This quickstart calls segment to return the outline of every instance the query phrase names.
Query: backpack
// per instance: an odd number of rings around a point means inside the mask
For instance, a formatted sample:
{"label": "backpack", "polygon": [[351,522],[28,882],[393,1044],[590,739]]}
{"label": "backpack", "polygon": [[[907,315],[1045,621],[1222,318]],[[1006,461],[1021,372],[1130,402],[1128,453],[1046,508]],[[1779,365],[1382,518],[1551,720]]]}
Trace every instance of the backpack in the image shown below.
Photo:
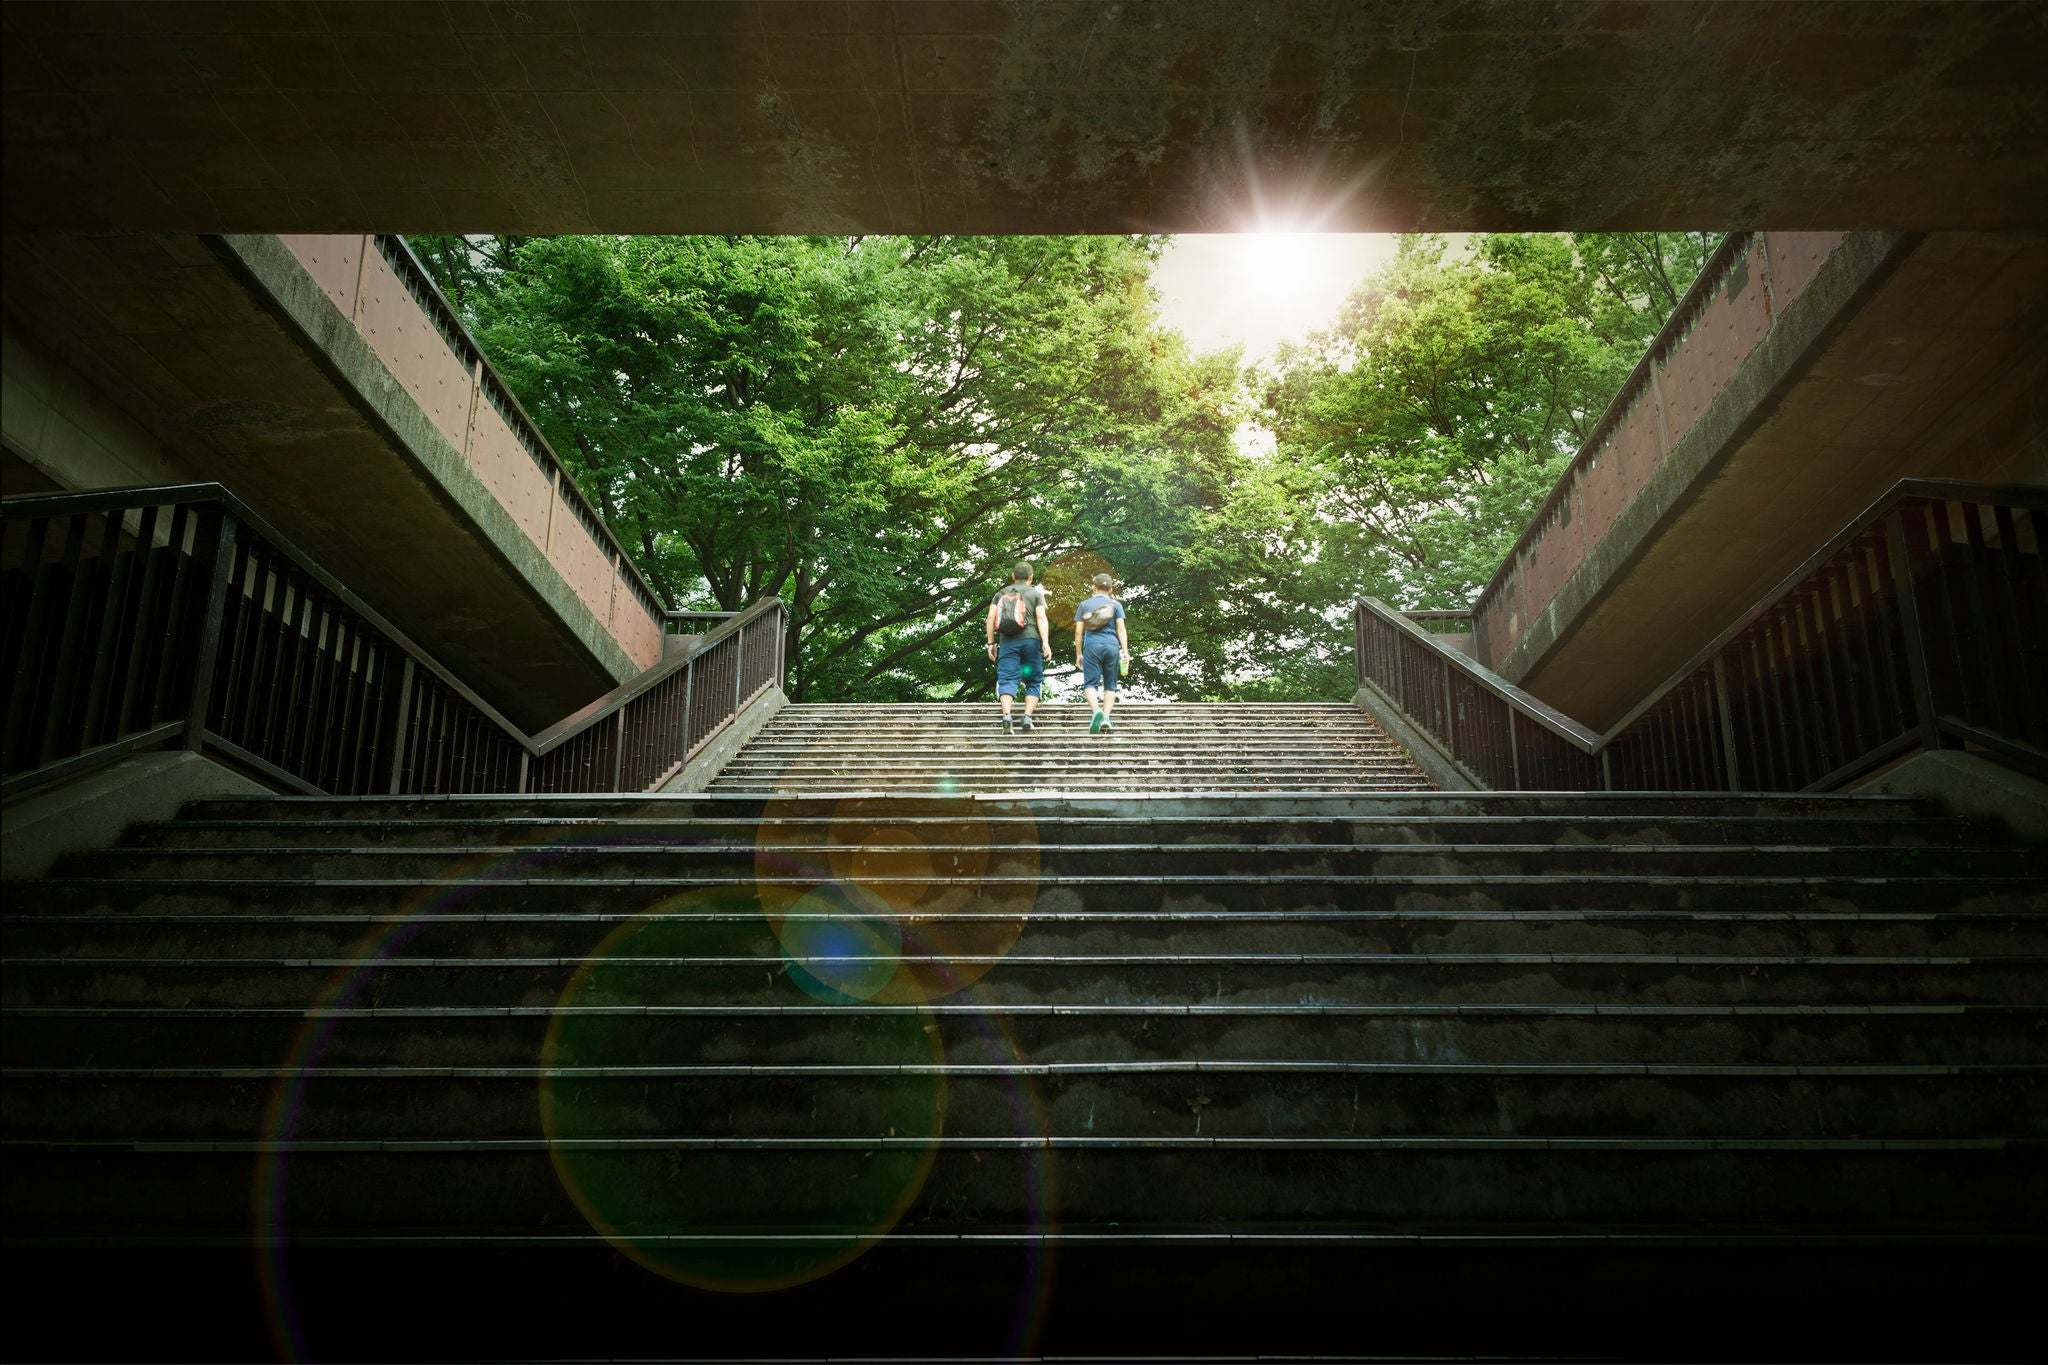
{"label": "backpack", "polygon": [[1113,602],[1094,609],[1082,615],[1079,619],[1084,630],[1092,632],[1107,627],[1115,618],[1115,606]]}
{"label": "backpack", "polygon": [[998,598],[999,617],[998,628],[1000,636],[1005,639],[1011,639],[1021,635],[1028,629],[1030,609],[1023,592],[1015,589],[1005,589]]}

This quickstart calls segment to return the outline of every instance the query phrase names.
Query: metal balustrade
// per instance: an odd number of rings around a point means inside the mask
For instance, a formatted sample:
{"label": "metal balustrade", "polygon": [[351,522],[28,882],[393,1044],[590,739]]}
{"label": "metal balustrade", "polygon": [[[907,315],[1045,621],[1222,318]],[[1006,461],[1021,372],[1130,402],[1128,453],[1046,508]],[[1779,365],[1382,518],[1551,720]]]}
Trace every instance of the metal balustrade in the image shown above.
{"label": "metal balustrade", "polygon": [[1976,748],[2027,772],[2048,773],[2048,491],[1908,479],[1900,482],[1604,735],[1575,723],[1373,600],[1356,604],[1354,630],[1359,682],[1425,734],[1480,787],[1502,790],[1830,790],[1917,748]]}
{"label": "metal balustrade", "polygon": [[539,735],[530,738],[216,484],[6,499],[0,549],[6,709],[0,746],[0,792],[11,797],[138,751],[171,747],[212,752],[283,789],[316,794],[646,791],[664,783],[757,696],[782,678],[785,614],[773,598],[723,620],[687,653],[674,655]]}

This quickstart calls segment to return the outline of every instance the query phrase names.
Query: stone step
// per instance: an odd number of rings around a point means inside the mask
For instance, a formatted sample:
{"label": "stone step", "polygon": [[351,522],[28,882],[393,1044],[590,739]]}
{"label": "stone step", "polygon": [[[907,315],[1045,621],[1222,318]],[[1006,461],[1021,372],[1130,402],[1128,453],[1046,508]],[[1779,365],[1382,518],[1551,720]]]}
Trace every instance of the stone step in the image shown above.
{"label": "stone step", "polygon": [[[908,1075],[903,1068],[748,1064],[461,1067],[324,1066],[294,1073],[293,1137],[305,1141],[544,1138],[535,1092],[544,1085],[556,1110],[572,1111],[577,1134],[693,1138],[871,1138],[901,1124],[944,1088],[944,1133],[957,1138],[1014,1136],[1018,1094],[1033,1092],[1036,1122],[1048,1133],[1220,1138],[1369,1136],[1958,1137],[1988,1133],[2048,1137],[2048,1065],[2001,1066],[1388,1063],[1183,1059],[1170,1062],[1049,1064],[947,1059]],[[267,1129],[281,1078],[276,1068],[215,1066],[8,1069],[2,1074],[9,1140],[120,1139],[165,1142],[246,1139]]]}
{"label": "stone step", "polygon": [[1193,1057],[1282,1060],[1836,1064],[1851,1062],[1942,1065],[2039,1063],[2048,995],[2017,1005],[1907,1004],[1478,1004],[1012,1005],[946,1001],[916,1005],[797,1004],[747,1012],[719,1006],[641,1006],[624,1013],[545,1004],[368,1007],[346,994],[351,978],[336,976],[333,989],[310,1001],[278,1006],[0,1006],[0,1059],[6,1066],[159,1065],[250,1065],[286,1069],[305,1064],[532,1065],[556,1020],[597,1027],[636,1065],[715,1063],[893,1065],[930,1061],[930,1056],[986,1057],[992,1045],[1036,1062],[1171,1061]]}
{"label": "stone step", "polygon": [[[849,778],[792,778],[783,782],[770,777],[756,782],[717,780],[710,788],[714,795],[729,792],[771,792],[777,796],[873,796],[880,793],[925,796],[978,789],[990,792],[1044,792],[1066,796],[1096,792],[1128,792],[1139,789],[1118,780],[1079,782],[1071,776],[1026,782],[967,782],[941,775],[928,778],[894,778],[886,781]],[[1296,780],[1285,782],[1194,780],[1157,784],[1150,789],[1177,794],[1245,794],[1258,797],[1269,792],[1326,792],[1332,796],[1369,796],[1375,792],[1418,792],[1424,788],[1350,780]]]}
{"label": "stone step", "polygon": [[[1073,875],[981,878],[978,894],[959,907],[1022,918],[1041,910],[1175,913],[1220,910],[1670,910],[1729,904],[1766,912],[1969,910],[2002,913],[2040,908],[2038,877],[1780,876],[1621,876],[1467,875],[1144,877]],[[19,889],[21,905],[46,912],[135,910],[150,913],[291,913],[382,910],[411,902],[424,919],[441,903],[530,913],[601,908],[622,918],[661,906],[684,893],[747,894],[763,883],[755,876],[726,879],[658,877],[627,879],[564,875],[529,878],[515,865],[498,879],[377,877],[330,879],[297,877],[52,879]],[[886,900],[910,904],[933,887],[927,878],[866,878],[865,883]],[[783,879],[784,888],[809,889],[816,879]]]}
{"label": "stone step", "polygon": [[734,843],[753,840],[761,833],[826,841],[865,826],[902,830],[927,842],[1035,843],[1050,846],[1151,842],[1167,844],[1409,844],[1416,845],[1531,844],[1886,845],[1906,847],[1996,844],[1996,831],[1980,823],[1929,817],[1866,818],[1843,815],[1812,815],[1794,819],[1729,815],[1449,816],[1432,819],[1347,819],[1327,816],[1127,819],[1100,817],[1040,820],[1013,814],[962,816],[877,814],[859,822],[827,815],[771,816],[765,822],[751,817],[666,819],[659,816],[558,818],[553,817],[290,820],[180,820],[137,825],[124,838],[127,846],[158,849],[367,847],[393,848],[586,842],[614,846],[692,842]]}
{"label": "stone step", "polygon": [[625,847],[586,841],[408,848],[362,847],[117,848],[70,856],[56,870],[63,877],[199,880],[267,874],[332,879],[372,876],[446,879],[477,875],[477,868],[507,869],[490,875],[690,879],[751,877],[900,876],[953,879],[996,875],[1057,881],[1073,876],[1215,878],[1252,874],[1278,876],[1714,876],[1735,865],[1748,875],[1951,877],[2039,875],[2048,885],[2048,850],[1994,846],[1891,847],[1803,845],[1589,844],[1277,844],[1109,843],[1077,845],[927,843],[880,830],[876,837],[852,843],[818,844],[790,841],[636,843]]}
{"label": "stone step", "polygon": [[1020,814],[1042,822],[1075,819],[1196,819],[1325,817],[1341,819],[1428,821],[1463,816],[1568,820],[1582,815],[1657,818],[1718,815],[1757,819],[1792,819],[1813,815],[1880,821],[1894,817],[1927,819],[1940,815],[1932,803],[1918,798],[1845,796],[1840,794],[1592,793],[1561,798],[1556,794],[1439,792],[1341,796],[1283,793],[1191,794],[1046,797],[1006,800],[969,796],[908,796],[850,805],[843,797],[780,798],[756,793],[672,795],[509,795],[210,798],[189,803],[180,817],[204,820],[327,822],[339,819],[495,819],[510,815],[543,819],[626,818],[789,818],[886,814],[892,817]]}
{"label": "stone step", "polygon": [[[880,988],[902,966],[935,981],[981,974],[976,998],[993,1005],[1369,1003],[2026,1003],[2048,976],[2048,957],[1769,958],[1602,954],[1094,955],[900,955],[780,959],[770,939],[758,953],[718,959],[649,954],[607,957],[588,1004],[694,1004],[768,1008],[801,996],[790,982],[810,979],[823,999]],[[0,1004],[283,1005],[315,999],[338,974],[355,973],[351,998],[364,1005],[537,1005],[557,1000],[583,958],[389,958],[366,965],[361,957],[298,959],[57,958],[0,961]]]}
{"label": "stone step", "polygon": [[[1713,1229],[1782,1225],[1788,1212],[1806,1228],[2021,1229],[2048,1198],[2048,1144],[2020,1139],[1591,1139],[1474,1137],[1283,1139],[1020,1137],[927,1141],[880,1135],[822,1150],[801,1140],[684,1148],[664,1137],[580,1149],[564,1157],[609,1191],[623,1191],[635,1222],[614,1225],[620,1235],[815,1229],[841,1238],[870,1229],[845,1227],[852,1177],[916,1190],[904,1224],[927,1231],[1044,1225],[1052,1213],[1042,1192],[1055,1180],[1063,1232],[1099,1227],[1236,1230],[1268,1224],[1396,1225],[1410,1233],[1586,1223]],[[587,1226],[544,1148],[467,1142],[438,1148],[293,1146],[282,1218],[297,1232],[469,1232]],[[255,1215],[248,1148],[9,1147],[0,1204],[11,1229],[244,1234]],[[672,1176],[685,1153],[691,1178],[679,1186]]]}
{"label": "stone step", "polygon": [[[1750,956],[2048,954],[2048,907],[2032,911],[1767,912],[1615,909],[1604,911],[1329,910],[1300,912],[1222,911],[1141,914],[1116,911],[1033,911],[1014,947],[1044,956],[1108,951],[1180,953],[1299,952],[1477,953],[1600,952]],[[439,908],[427,918],[402,912],[277,914],[16,913],[0,921],[0,952],[8,956],[159,957],[340,957],[362,953],[366,942],[386,942],[381,951],[400,956],[579,956],[589,953],[624,921],[599,911],[504,912],[464,907]],[[761,943],[759,910],[655,912],[643,922],[682,918],[697,952],[745,950]],[[1015,917],[965,913],[915,916],[910,931],[952,942],[1018,927]],[[835,917],[798,915],[785,922],[830,925]]]}
{"label": "stone step", "polygon": [[914,735],[870,737],[855,734],[827,740],[763,734],[747,744],[742,757],[750,762],[853,757],[914,763],[925,762],[940,754],[950,759],[966,756],[987,760],[1061,762],[1144,756],[1192,762],[1219,761],[1219,743],[1228,743],[1227,757],[1281,762],[1314,761],[1338,757],[1372,759],[1393,763],[1406,762],[1406,752],[1393,743],[1364,737],[1312,733],[1254,741],[1224,735],[1175,738],[1134,733],[1122,728],[1101,735],[1049,733],[1045,726],[1004,736],[998,726],[983,734],[953,738]]}
{"label": "stone step", "polygon": [[[594,1237],[570,1192],[627,1199],[603,1217],[660,1236],[786,1256],[789,1235],[990,1238],[1056,1214],[1069,1236],[1604,1236],[2003,1235],[2048,1203],[2048,858],[1916,802],[1826,796],[1077,791],[991,792],[1019,764],[1048,783],[1212,780],[1217,757],[1293,781],[1392,781],[1399,763],[1347,707],[1286,731],[1265,711],[1156,710],[1158,733],[1087,736],[1078,709],[1029,737],[991,738],[987,704],[948,710],[832,707],[785,710],[727,780],[817,782],[812,791],[687,796],[208,801],[16,892],[0,925],[0,1105],[7,1131],[0,1200],[12,1236],[247,1237],[253,1190],[279,1188],[293,1238]],[[830,887],[770,928],[761,911],[856,872],[881,898],[926,911],[850,921]],[[964,777],[978,795],[848,796],[841,768],[878,782]],[[837,1227],[871,1190],[875,1222]]]}

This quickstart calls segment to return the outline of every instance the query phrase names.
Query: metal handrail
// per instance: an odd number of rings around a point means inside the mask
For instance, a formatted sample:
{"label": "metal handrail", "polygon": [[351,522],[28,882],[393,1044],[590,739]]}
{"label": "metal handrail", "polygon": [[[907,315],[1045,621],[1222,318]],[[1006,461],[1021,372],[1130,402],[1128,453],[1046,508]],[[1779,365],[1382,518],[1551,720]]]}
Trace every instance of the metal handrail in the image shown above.
{"label": "metal handrail", "polygon": [[1359,602],[1380,618],[1442,654],[1446,664],[1537,724],[1544,727],[1590,756],[1595,755],[1604,742],[1604,737],[1492,672],[1465,654],[1442,644],[1438,637],[1407,620],[1406,615],[1371,597]]}
{"label": "metal handrail", "polygon": [[[324,790],[300,770],[310,763],[348,772],[352,790],[387,789],[609,791],[634,774],[663,781],[783,673],[783,631],[760,634],[759,623],[784,609],[779,598],[766,598],[707,633],[690,654],[664,660],[538,734],[530,737],[221,485],[190,484],[4,499],[4,522],[29,524],[23,611],[24,637],[8,641],[16,666],[8,681],[8,742],[21,750],[26,719],[38,713],[80,736],[81,750],[57,754],[48,740],[32,745],[42,760],[0,778],[9,797],[143,748],[178,742],[215,750],[286,788]],[[80,707],[62,693],[90,673],[92,691],[112,672],[146,667],[153,701],[138,726],[106,723],[97,702]],[[269,755],[209,725],[223,704],[241,706],[240,725],[261,707],[261,730],[283,748]],[[45,617],[62,607],[50,676],[39,673]],[[320,734],[306,734],[276,708],[301,702],[322,717]],[[375,751],[374,764],[388,765],[388,782],[333,746],[344,742]],[[57,562],[44,558],[41,537],[60,522],[67,530]],[[136,643],[125,662],[108,656],[107,642],[132,631]],[[248,659],[222,643],[229,630],[253,636]],[[96,633],[101,648],[88,664],[78,654],[83,635]],[[101,544],[91,558],[82,549],[97,517]],[[122,555],[151,562],[147,572],[129,574]],[[61,582],[44,593],[44,571],[61,570]],[[131,555],[119,546],[122,536],[138,536]],[[717,684],[697,687],[700,672]],[[151,589],[160,578],[176,590]]]}
{"label": "metal handrail", "polygon": [[[1434,739],[1450,744],[1454,761],[1470,770],[1469,757],[1456,753],[1460,716],[1452,696],[1454,676],[1499,703],[1550,740],[1598,764],[1602,786],[1616,789],[1610,761],[1664,711],[1683,704],[1704,712],[1709,691],[1720,712],[1717,721],[1690,717],[1702,733],[1692,738],[1697,750],[1705,729],[1718,726],[1720,754],[1709,765],[1728,790],[1737,787],[1739,777],[1729,683],[1721,665],[1732,649],[1882,528],[1888,537],[1885,566],[1896,575],[1920,553],[1909,544],[1899,515],[1909,504],[1965,504],[2034,514],[2037,529],[2048,510],[2048,489],[1911,478],[1896,482],[1601,734],[1547,706],[1377,600],[1363,599],[1356,606],[1359,681],[1371,684]],[[1895,755],[1908,739],[1936,747],[1945,735],[1991,749],[2023,766],[2040,766],[2048,757],[2036,732],[2024,738],[2003,735],[1941,710],[1928,670],[1917,598],[1922,586],[1909,582],[1896,595],[1905,638],[1898,645],[1916,656],[1897,663],[1910,677],[1915,725],[1909,734],[1891,736],[1807,785],[1833,785]],[[1444,687],[1418,699],[1415,707],[1367,673],[1366,621],[1369,617],[1428,651]],[[1881,579],[1847,589],[1865,606],[1889,588]],[[1440,699],[1450,734],[1440,734],[1412,711],[1435,711]],[[1826,648],[1831,618],[1815,620],[1815,632]],[[1510,722],[1511,765],[1519,783],[1521,767]],[[1974,523],[1965,523],[1967,543],[1976,545]],[[2048,725],[2048,716],[2032,720],[2035,732]],[[1702,695],[1688,703],[1688,690]]]}
{"label": "metal handrail", "polygon": [[128,510],[144,506],[188,506],[216,503],[289,557],[296,565],[429,670],[440,682],[510,736],[524,743],[526,738],[517,725],[466,686],[427,651],[349,589],[224,486],[217,483],[190,483],[80,492],[0,498],[0,519],[12,521],[35,516],[50,517]]}
{"label": "metal handrail", "polygon": [[2015,485],[1999,485],[1912,477],[1902,478],[1864,508],[1822,546],[1783,577],[1754,604],[1605,732],[1600,742],[1607,745],[1792,592],[1895,506],[1910,499],[1993,503],[2048,512],[2048,489]]}
{"label": "metal handrail", "polygon": [[613,690],[532,737],[532,752],[537,756],[547,753],[578,733],[598,723],[672,675],[687,668],[710,647],[740,632],[747,624],[784,605],[779,597],[763,599],[742,611],[717,614],[725,618],[720,626],[704,635],[691,654],[666,659],[623,683]]}
{"label": "metal handrail", "polygon": [[516,419],[522,444],[547,473],[559,477],[580,522],[615,553],[620,568],[648,611],[659,619],[670,610],[660,594],[646,578],[566,464],[555,451],[471,333],[462,318],[401,234],[372,234],[387,261],[406,273],[409,283],[425,291],[443,337],[462,352],[465,363],[479,371]]}

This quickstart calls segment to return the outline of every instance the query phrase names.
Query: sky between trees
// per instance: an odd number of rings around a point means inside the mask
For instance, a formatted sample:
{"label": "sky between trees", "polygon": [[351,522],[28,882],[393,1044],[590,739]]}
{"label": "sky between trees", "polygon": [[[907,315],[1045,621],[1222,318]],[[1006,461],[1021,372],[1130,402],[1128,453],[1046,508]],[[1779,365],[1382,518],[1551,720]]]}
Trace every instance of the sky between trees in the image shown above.
{"label": "sky between trees", "polygon": [[[1154,275],[1168,239],[1117,237],[414,237],[410,239],[531,414],[658,587],[682,604],[733,609],[778,592],[791,608],[790,695],[804,701],[968,700],[993,693],[979,620],[1014,559],[1059,567],[1055,585],[1110,567],[1125,581],[1138,685],[1154,697],[1333,700],[1350,694],[1348,603],[1367,594],[1406,608],[1463,606],[1487,579],[1712,250],[1716,235],[1666,233],[1404,237],[1354,284],[1325,327],[1294,340],[1199,351],[1163,320]],[[1057,629],[1050,658],[1071,660],[1071,640]]]}

